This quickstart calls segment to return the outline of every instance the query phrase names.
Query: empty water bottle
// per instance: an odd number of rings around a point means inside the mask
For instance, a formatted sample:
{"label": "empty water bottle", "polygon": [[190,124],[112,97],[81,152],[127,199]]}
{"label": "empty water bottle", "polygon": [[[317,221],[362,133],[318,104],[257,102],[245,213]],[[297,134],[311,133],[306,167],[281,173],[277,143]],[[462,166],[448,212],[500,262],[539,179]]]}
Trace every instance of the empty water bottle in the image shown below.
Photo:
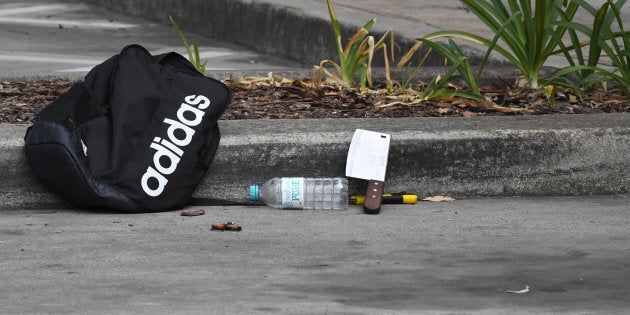
{"label": "empty water bottle", "polygon": [[348,209],[348,180],[342,177],[330,178],[285,177],[283,178],[274,178],[268,181],[261,186],[255,185],[250,186],[250,200],[255,201],[261,201],[270,206],[275,208],[288,209]]}

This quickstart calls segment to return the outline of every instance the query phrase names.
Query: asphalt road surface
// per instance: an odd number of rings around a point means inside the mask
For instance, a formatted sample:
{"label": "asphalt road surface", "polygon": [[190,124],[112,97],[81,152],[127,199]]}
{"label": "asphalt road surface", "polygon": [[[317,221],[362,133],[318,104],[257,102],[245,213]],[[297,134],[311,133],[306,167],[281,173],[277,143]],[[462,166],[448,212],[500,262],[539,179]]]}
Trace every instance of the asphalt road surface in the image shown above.
{"label": "asphalt road surface", "polygon": [[[183,45],[175,30],[164,22],[160,24],[72,1],[30,1],[0,0],[0,75],[4,78],[38,76],[64,76],[76,73],[82,74],[118,52],[126,45],[136,43],[142,45],[155,54],[176,51],[187,56]],[[208,62],[207,70],[252,70],[283,69],[301,67],[297,63],[263,54],[232,44],[211,39],[212,34],[198,34],[186,32],[190,39],[194,39],[200,47],[200,58]]]}
{"label": "asphalt road surface", "polygon": [[[179,212],[128,215],[79,210],[3,210],[0,224],[0,314],[33,313],[132,313],[171,314],[175,313],[376,314],[442,313],[459,314],[628,314],[630,310],[630,233],[630,196],[594,196],[585,197],[513,198],[465,200],[442,203],[421,202],[416,205],[384,205],[380,215],[364,215],[358,205],[344,211],[304,211],[278,210],[266,207],[194,207],[207,211],[202,217],[182,217]],[[242,232],[211,232],[211,223],[235,221],[243,226]],[[509,293],[527,288],[529,292]]]}

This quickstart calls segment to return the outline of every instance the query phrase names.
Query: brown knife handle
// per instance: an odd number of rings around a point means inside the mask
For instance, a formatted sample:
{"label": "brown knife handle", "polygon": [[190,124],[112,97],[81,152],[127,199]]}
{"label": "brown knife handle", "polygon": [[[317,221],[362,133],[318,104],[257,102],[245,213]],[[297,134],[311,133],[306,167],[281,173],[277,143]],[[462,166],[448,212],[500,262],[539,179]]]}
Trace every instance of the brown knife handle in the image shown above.
{"label": "brown knife handle", "polygon": [[377,214],[380,212],[382,200],[382,196],[384,191],[384,181],[370,180],[369,181],[367,189],[365,196],[365,201],[363,207],[365,214]]}

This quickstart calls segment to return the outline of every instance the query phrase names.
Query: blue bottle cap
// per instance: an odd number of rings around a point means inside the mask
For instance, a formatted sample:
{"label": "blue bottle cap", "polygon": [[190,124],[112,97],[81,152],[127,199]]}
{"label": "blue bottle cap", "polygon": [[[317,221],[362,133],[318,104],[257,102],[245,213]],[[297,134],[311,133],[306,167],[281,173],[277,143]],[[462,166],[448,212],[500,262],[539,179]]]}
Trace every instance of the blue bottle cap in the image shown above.
{"label": "blue bottle cap", "polygon": [[259,199],[259,186],[257,185],[251,185],[249,188],[249,195],[250,201],[258,201]]}

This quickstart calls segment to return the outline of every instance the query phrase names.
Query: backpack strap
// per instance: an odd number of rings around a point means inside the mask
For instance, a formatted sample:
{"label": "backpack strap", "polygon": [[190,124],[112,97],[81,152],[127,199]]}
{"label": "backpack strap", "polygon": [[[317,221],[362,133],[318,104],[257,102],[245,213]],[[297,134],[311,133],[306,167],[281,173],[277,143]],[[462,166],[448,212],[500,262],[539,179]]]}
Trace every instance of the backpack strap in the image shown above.
{"label": "backpack strap", "polygon": [[186,71],[192,73],[198,73],[198,72],[194,65],[187,59],[178,53],[174,52],[170,52],[157,55],[153,56],[155,62],[163,65],[168,63],[181,70]]}

